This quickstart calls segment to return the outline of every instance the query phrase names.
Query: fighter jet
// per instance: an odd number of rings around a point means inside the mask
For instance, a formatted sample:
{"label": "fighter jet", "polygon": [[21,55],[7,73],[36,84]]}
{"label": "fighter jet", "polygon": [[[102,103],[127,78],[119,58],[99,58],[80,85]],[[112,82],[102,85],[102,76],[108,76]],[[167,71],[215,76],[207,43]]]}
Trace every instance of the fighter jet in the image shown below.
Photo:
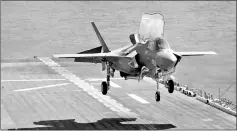
{"label": "fighter jet", "polygon": [[125,78],[125,80],[132,79],[142,80],[144,76],[149,77],[156,81],[157,85],[155,95],[155,100],[160,101],[159,81],[161,80],[165,81],[165,85],[168,89],[168,93],[173,93],[174,89],[174,82],[173,77],[170,75],[175,72],[175,68],[180,61],[182,57],[189,56],[211,55],[216,53],[212,51],[202,52],[177,52],[171,49],[168,43],[164,37],[164,26],[165,24],[163,15],[156,13],[150,14],[145,12],[142,16],[139,29],[138,34],[131,34],[129,37],[132,44],[123,47],[113,51],[110,51],[105,42],[103,38],[97,28],[94,22],[91,22],[93,28],[100,42],[101,46],[88,50],[75,54],[54,54],[53,57],[60,58],[74,58],[74,62],[102,63],[102,71],[107,71],[107,80],[101,83],[101,92],[105,96],[110,88],[110,77],[114,77],[114,73],[116,70],[120,72],[120,76]]}

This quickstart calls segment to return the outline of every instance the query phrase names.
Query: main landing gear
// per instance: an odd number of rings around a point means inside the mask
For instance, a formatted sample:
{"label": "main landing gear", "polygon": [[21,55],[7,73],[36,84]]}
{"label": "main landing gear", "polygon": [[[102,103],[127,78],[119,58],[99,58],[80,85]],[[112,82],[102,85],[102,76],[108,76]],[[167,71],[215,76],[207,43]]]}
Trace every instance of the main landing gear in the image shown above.
{"label": "main landing gear", "polygon": [[168,90],[169,93],[173,93],[174,89],[174,81],[170,79],[171,80],[168,80],[166,84],[167,84]]}
{"label": "main landing gear", "polygon": [[101,91],[103,95],[106,95],[108,90],[108,85],[104,80],[101,84]]}
{"label": "main landing gear", "polygon": [[103,95],[106,95],[108,91],[110,88],[110,76],[114,77],[112,76],[114,76],[114,72],[115,70],[111,68],[110,69],[110,65],[111,64],[107,63],[107,80],[102,82],[101,85],[101,91]]}

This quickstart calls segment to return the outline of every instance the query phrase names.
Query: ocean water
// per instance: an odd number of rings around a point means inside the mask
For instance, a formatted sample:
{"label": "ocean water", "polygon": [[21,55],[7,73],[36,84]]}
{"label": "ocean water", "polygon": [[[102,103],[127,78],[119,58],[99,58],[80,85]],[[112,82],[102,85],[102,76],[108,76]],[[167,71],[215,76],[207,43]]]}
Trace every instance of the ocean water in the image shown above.
{"label": "ocean water", "polygon": [[3,1],[1,4],[1,57],[14,58],[23,58],[35,56],[50,56],[56,53],[76,53],[94,47],[99,46],[99,42],[91,26],[90,21],[94,21],[104,38],[108,46],[112,50],[130,44],[129,35],[133,33],[137,33],[142,14],[148,12],[159,12],[163,14],[165,19],[165,30],[164,34],[172,49],[176,51],[207,51],[211,50],[217,52],[219,55],[211,56],[189,57],[183,57],[176,70],[175,77],[180,83],[186,84],[191,88],[200,88],[217,96],[219,88],[222,94],[231,85],[230,89],[222,96],[236,102],[236,8],[236,1],[179,1],[175,2],[169,1],[151,1],[147,2],[139,1],[108,1],[104,2],[100,1],[22,1]]}

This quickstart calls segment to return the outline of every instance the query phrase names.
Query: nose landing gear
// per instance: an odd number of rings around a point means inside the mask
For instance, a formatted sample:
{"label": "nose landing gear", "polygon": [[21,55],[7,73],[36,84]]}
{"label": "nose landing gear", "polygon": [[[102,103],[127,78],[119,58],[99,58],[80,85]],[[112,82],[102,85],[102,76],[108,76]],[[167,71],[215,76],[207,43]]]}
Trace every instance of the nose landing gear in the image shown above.
{"label": "nose landing gear", "polygon": [[159,102],[160,100],[160,91],[156,91],[155,96],[156,101]]}
{"label": "nose landing gear", "polygon": [[[160,100],[160,96],[159,85],[159,81],[162,75],[160,73],[162,72],[158,70],[154,77],[153,76],[154,81],[155,79],[157,83],[157,90],[156,88],[155,98],[158,103]],[[166,82],[164,84],[166,85],[164,86],[168,88],[168,92],[171,93],[175,92],[174,91],[174,82],[172,78],[168,78],[168,81],[166,78],[168,77],[164,78],[165,77],[161,78],[164,80],[165,78]]]}
{"label": "nose landing gear", "polygon": [[159,81],[157,81],[157,86],[155,95],[155,99],[158,103],[160,100],[160,96],[159,85]]}

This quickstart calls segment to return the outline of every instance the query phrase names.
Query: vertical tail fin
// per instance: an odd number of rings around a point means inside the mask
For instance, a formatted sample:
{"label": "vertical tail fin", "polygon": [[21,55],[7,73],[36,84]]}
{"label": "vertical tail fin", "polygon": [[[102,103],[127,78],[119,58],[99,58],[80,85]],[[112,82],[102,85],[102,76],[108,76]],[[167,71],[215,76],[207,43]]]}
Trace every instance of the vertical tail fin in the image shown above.
{"label": "vertical tail fin", "polygon": [[105,42],[97,28],[94,22],[92,21],[91,23],[95,32],[96,32],[96,34],[103,48],[103,52],[106,52],[104,53],[109,52],[110,52],[110,51],[107,46]]}

